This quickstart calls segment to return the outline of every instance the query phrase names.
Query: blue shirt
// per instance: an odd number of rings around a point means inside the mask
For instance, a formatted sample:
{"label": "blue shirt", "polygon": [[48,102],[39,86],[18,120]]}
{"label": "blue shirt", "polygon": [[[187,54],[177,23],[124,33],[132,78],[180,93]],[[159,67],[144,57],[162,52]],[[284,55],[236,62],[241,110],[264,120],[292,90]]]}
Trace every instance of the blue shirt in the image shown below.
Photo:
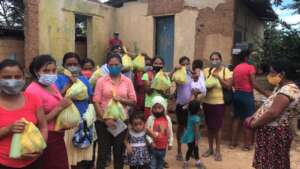
{"label": "blue shirt", "polygon": [[[72,100],[75,105],[79,111],[81,115],[82,116],[86,111],[88,107],[89,103],[89,98],[87,98],[87,99],[79,101],[75,100]],[[59,74],[56,83],[55,83],[59,91],[63,91],[61,90],[68,84],[70,79],[66,76],[62,74]],[[87,88],[88,94],[90,98],[93,94],[93,89],[89,82],[87,78],[83,76],[78,77],[78,79],[82,81],[85,85]]]}

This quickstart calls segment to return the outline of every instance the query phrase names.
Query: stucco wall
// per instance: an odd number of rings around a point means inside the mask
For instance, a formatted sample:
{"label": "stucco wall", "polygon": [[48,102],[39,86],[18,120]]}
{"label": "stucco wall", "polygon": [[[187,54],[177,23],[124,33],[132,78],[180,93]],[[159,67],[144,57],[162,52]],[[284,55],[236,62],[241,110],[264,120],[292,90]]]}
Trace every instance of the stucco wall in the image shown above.
{"label": "stucco wall", "polygon": [[120,37],[123,41],[125,46],[131,51],[135,52],[136,49],[138,49],[138,52],[146,52],[150,56],[154,56],[154,20],[152,16],[147,15],[148,4],[143,2],[128,2],[130,3],[125,3],[123,7],[116,10],[116,23],[115,30],[120,33]]}
{"label": "stucco wall", "polygon": [[17,59],[20,63],[24,63],[24,41],[23,39],[19,39],[8,37],[1,37],[0,40],[0,61],[6,58],[7,58],[12,55],[15,55]]}
{"label": "stucco wall", "polygon": [[196,43],[195,47],[196,47],[195,53],[196,57],[202,59],[207,63],[210,54],[214,51],[218,51],[222,53],[223,57],[223,61],[226,63],[231,63],[231,51],[233,43],[234,25],[233,27],[234,19],[234,0],[214,0],[207,3],[205,8],[205,4],[200,4],[201,9],[199,9],[199,14],[197,19],[196,28],[197,31],[196,36]]}
{"label": "stucco wall", "polygon": [[40,2],[39,9],[40,12],[39,17],[39,37],[40,41],[39,46],[39,53],[45,53],[52,54],[57,60],[60,64],[62,56],[67,52],[75,51],[75,13],[83,15],[89,16],[88,21],[88,37],[87,41],[88,45],[88,57],[92,58],[98,63],[102,62],[104,56],[107,48],[107,42],[111,33],[112,27],[112,23],[111,25],[113,14],[113,8],[106,6],[93,2],[78,0],[44,0]]}
{"label": "stucco wall", "polygon": [[175,17],[175,34],[174,53],[174,57],[173,62],[174,60],[174,65],[178,65],[179,58],[184,55],[187,56],[193,60],[194,59],[195,49],[196,24],[196,20],[198,15],[198,11],[197,10],[189,9],[185,9],[181,12],[176,14]]}
{"label": "stucco wall", "polygon": [[254,43],[255,44],[262,41],[264,37],[264,22],[258,19],[259,18],[242,3],[243,2],[237,1],[237,5],[235,23],[235,29],[242,32],[243,36],[243,40],[245,40],[248,42]]}

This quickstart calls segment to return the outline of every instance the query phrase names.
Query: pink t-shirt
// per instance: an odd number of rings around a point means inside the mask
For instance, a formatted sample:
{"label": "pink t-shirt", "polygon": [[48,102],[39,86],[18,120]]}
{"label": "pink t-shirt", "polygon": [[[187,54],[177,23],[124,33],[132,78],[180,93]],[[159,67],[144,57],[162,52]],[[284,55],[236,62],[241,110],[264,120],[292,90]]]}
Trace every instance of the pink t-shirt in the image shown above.
{"label": "pink t-shirt", "polygon": [[233,85],[236,91],[252,92],[253,90],[253,86],[251,82],[251,75],[256,73],[256,70],[254,66],[247,63],[242,63],[235,67],[235,68],[233,72]]}
{"label": "pink t-shirt", "polygon": [[[27,87],[26,92],[31,93],[39,97],[42,103],[42,106],[46,114],[50,113],[59,103],[63,98],[58,90],[55,85],[52,85],[51,88],[52,88],[54,92],[53,94],[48,91],[41,86],[37,83],[35,82],[33,82]],[[50,131],[54,131],[55,121],[55,119],[51,120],[53,121],[48,121],[48,130]]]}
{"label": "pink t-shirt", "polygon": [[167,148],[168,144],[169,132],[168,121],[165,116],[163,116],[159,118],[155,118],[153,128],[153,130],[156,134],[157,132],[157,136],[154,140],[156,150],[157,149],[161,150],[165,150]]}
{"label": "pink t-shirt", "polygon": [[[22,118],[25,118],[26,120],[35,124],[37,124],[37,114],[36,116],[37,111],[41,108],[41,103],[39,99],[39,98],[34,95],[24,92],[26,93],[23,93],[25,100],[25,101],[24,105],[20,108],[13,110],[7,110],[6,108],[0,107],[0,128],[1,128],[5,127],[14,123]],[[30,164],[37,159],[33,159],[23,160],[17,159],[11,159],[9,156],[11,145],[12,138],[13,134],[11,133],[0,139],[0,164],[8,167],[15,168],[21,168],[30,165]]]}
{"label": "pink t-shirt", "polygon": [[[109,75],[107,75],[97,80],[93,100],[94,102],[99,103],[102,109],[106,109],[107,106],[109,102],[113,97],[113,92],[115,91],[116,96],[118,96],[122,98],[126,98],[130,100],[135,100],[136,102],[136,95],[133,84],[132,84],[131,80],[126,77],[123,75],[121,75],[121,78],[120,83],[114,84],[114,83]],[[125,106],[125,112],[127,112],[127,108]]]}

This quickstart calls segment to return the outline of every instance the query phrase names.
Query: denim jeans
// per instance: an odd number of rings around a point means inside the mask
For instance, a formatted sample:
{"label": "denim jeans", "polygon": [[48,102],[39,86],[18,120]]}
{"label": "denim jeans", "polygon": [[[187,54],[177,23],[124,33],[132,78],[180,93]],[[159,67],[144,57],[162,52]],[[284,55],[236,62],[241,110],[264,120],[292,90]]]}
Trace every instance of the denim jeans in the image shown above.
{"label": "denim jeans", "polygon": [[151,152],[151,156],[150,169],[163,169],[164,167],[164,159],[166,155],[166,150],[164,150],[152,149]]}

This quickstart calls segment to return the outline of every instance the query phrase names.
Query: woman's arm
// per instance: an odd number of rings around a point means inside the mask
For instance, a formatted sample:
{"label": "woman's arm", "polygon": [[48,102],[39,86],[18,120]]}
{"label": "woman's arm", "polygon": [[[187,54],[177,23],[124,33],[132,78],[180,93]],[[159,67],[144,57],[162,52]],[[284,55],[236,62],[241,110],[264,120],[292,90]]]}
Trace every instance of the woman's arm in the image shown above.
{"label": "woman's arm", "polygon": [[64,99],[62,100],[61,100],[59,104],[49,113],[46,115],[46,119],[47,121],[51,121],[56,118],[59,113],[71,104],[71,101],[68,99]]}
{"label": "woman's arm", "polygon": [[14,125],[8,125],[8,126],[0,128],[0,140],[10,133],[12,129],[12,126]]}
{"label": "woman's arm", "polygon": [[47,141],[48,136],[48,132],[47,123],[46,117],[44,113],[44,110],[41,108],[40,108],[37,113],[38,126],[41,133],[45,141]]}
{"label": "woman's arm", "polygon": [[104,111],[101,107],[99,103],[95,102],[94,105],[97,115],[98,118],[103,119]]}
{"label": "woman's arm", "polygon": [[290,104],[290,100],[286,95],[280,94],[274,98],[274,101],[269,110],[261,116],[261,118],[254,123],[250,124],[253,128],[257,127],[262,126],[271,122],[275,119],[279,117],[289,105]]}
{"label": "woman's arm", "polygon": [[0,139],[4,138],[6,136],[11,133],[22,133],[25,128],[25,122],[23,120],[19,120],[17,121],[13,124],[9,125],[5,127],[0,128]]}

